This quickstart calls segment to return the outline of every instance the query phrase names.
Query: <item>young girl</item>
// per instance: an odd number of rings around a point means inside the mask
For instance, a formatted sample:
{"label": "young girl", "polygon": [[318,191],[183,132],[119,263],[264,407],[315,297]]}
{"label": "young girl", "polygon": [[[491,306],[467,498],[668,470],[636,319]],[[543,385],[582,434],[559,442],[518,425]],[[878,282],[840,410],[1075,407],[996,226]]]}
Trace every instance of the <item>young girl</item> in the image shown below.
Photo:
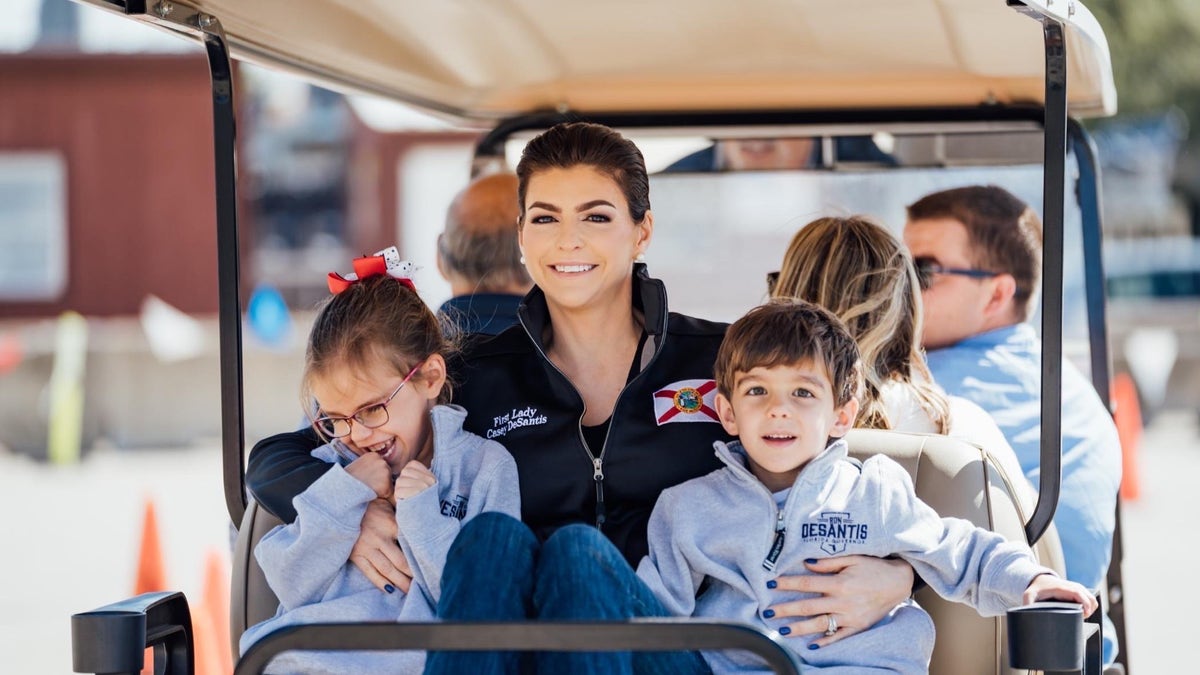
{"label": "young girl", "polygon": [[[276,616],[247,630],[239,641],[242,652],[275,629],[296,624],[325,622],[412,621],[432,619],[441,591],[441,575],[448,549],[464,521],[486,510],[520,517],[515,461],[502,446],[462,429],[466,411],[450,404],[446,365],[448,347],[436,318],[415,292],[394,247],[379,255],[355,260],[356,275],[330,275],[331,296],[320,308],[309,337],[302,385],[316,430],[326,442],[311,454],[334,466],[295,499],[296,521],[271,531],[259,543],[254,553],[280,603]],[[414,575],[408,593],[388,583],[382,591],[349,560],[365,513],[375,500],[395,516],[399,545]],[[270,672],[416,673],[424,667],[423,652],[308,652],[287,652],[272,662]]]}

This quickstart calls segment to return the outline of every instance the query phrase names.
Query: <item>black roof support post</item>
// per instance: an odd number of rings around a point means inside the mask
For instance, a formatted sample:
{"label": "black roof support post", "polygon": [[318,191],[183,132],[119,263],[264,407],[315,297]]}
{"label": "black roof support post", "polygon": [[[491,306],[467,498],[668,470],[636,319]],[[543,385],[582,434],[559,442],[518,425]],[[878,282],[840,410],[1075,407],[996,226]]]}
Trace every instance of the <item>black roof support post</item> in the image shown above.
{"label": "black roof support post", "polygon": [[205,47],[211,78],[217,231],[218,284],[223,476],[225,497],[228,511],[235,526],[240,526],[246,507],[244,440],[239,244],[238,244],[235,143],[236,139],[232,68],[226,37],[217,17],[175,0],[127,0],[123,1],[105,0],[114,4],[114,9],[136,19],[200,41]]}
{"label": "black roof support post", "polygon": [[212,83],[217,222],[221,396],[223,475],[227,509],[235,526],[239,526],[246,508],[246,497],[244,471],[244,418],[240,285],[240,268],[237,221],[236,168],[235,146],[236,136],[231,62],[225,38],[219,22],[214,16],[201,14],[198,18],[209,63]]}
{"label": "black roof support post", "polygon": [[1077,121],[1068,120],[1068,144],[1076,158],[1079,171],[1076,193],[1081,212],[1086,308],[1089,342],[1090,375],[1094,388],[1106,408],[1110,409],[1111,368],[1105,299],[1105,276],[1102,249],[1103,238],[1102,201],[1097,153],[1091,138]]}
{"label": "black roof support post", "polygon": [[[1081,210],[1082,236],[1091,375],[1093,385],[1102,402],[1111,410],[1111,367],[1105,301],[1106,286],[1102,250],[1103,235],[1102,200],[1097,153],[1091,138],[1076,121],[1068,120],[1068,130],[1070,146],[1076,156],[1080,174],[1077,186],[1077,195]],[[1115,660],[1128,670],[1128,642],[1126,638],[1123,578],[1123,550],[1121,516],[1121,499],[1118,493],[1111,557],[1106,577],[1107,593],[1107,614],[1114,626],[1116,641],[1121,646]]]}
{"label": "black roof support post", "polygon": [[1051,523],[1056,509],[1061,487],[1061,425],[1063,244],[1067,123],[1067,56],[1062,23],[1056,18],[1037,12],[1017,0],[1008,0],[1008,4],[1018,11],[1037,20],[1042,24],[1045,53],[1045,98],[1044,105],[1042,321],[1041,342],[1042,372],[1040,442],[1040,474],[1037,505],[1025,528],[1027,541],[1032,544],[1039,540]]}

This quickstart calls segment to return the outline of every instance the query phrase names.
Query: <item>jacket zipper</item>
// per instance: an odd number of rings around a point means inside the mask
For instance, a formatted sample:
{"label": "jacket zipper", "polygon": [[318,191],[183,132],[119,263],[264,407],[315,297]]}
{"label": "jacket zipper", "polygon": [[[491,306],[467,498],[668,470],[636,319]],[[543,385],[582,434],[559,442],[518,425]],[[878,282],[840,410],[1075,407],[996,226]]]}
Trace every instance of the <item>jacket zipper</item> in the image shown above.
{"label": "jacket zipper", "polygon": [[[731,461],[727,456],[733,453],[726,447],[724,453],[718,453],[724,463],[731,469],[740,480],[746,480],[757,486],[767,496],[769,506],[776,511],[776,522],[772,542],[761,566],[767,571],[774,571],[783,549],[786,537],[786,514],[790,512],[790,507],[800,488],[800,479],[799,475],[793,484],[782,508],[776,506],[774,496],[769,489],[755,478],[746,467],[735,461]],[[807,466],[800,473],[808,470]]]}
{"label": "jacket zipper", "polygon": [[[658,344],[651,360],[635,377],[623,386],[617,397],[610,419],[609,428],[599,455],[593,455],[582,433],[582,419],[586,412],[586,404],[577,420],[577,430],[580,443],[592,465],[596,496],[595,514],[595,526],[601,531],[606,521],[606,510],[604,498],[604,483],[603,462],[609,439],[613,432],[612,420],[615,420],[617,407],[629,386],[640,377],[643,372],[650,368],[661,352],[662,345]],[[533,337],[525,323],[521,320],[522,327],[542,358],[575,390],[582,402],[582,397],[569,379],[548,357],[539,343]],[[641,357],[640,349],[637,358]]]}
{"label": "jacket zipper", "polygon": [[793,484],[787,497],[782,507],[775,507],[774,495],[760,483],[759,484],[767,494],[769,502],[773,508],[777,509],[777,516],[773,541],[763,564],[763,568],[768,571],[774,571],[783,549],[786,536],[786,515],[790,512],[790,508],[800,489],[799,477]]}
{"label": "jacket zipper", "polygon": [[774,538],[773,542],[762,564],[763,568],[768,571],[773,571],[781,554],[785,540],[786,529],[785,520],[785,509],[779,509],[777,515]]}
{"label": "jacket zipper", "polygon": [[774,495],[745,468],[729,461],[722,457],[724,462],[737,473],[743,474],[739,478],[749,481],[755,485],[764,493],[771,508],[776,514],[774,533],[771,544],[762,564],[763,569],[767,571],[774,571],[784,546],[786,538],[786,516],[788,509],[797,490],[798,481],[794,483],[782,508],[775,506]]}
{"label": "jacket zipper", "polygon": [[[594,471],[593,478],[595,484],[596,496],[596,525],[597,529],[602,529],[606,521],[606,513],[604,500],[603,483],[604,478],[603,469],[603,449],[602,447],[601,456],[592,458]],[[611,432],[611,422],[609,431]]]}
{"label": "jacket zipper", "polygon": [[[592,477],[596,483],[596,525],[599,530],[606,520],[606,514],[603,485],[603,460],[607,450],[608,442],[613,434],[617,411],[628,388],[640,378],[644,372],[650,368],[660,355],[665,338],[665,324],[663,330],[664,338],[654,346],[655,350],[650,360],[643,368],[639,368],[638,373],[623,386],[616,399],[610,418],[609,428],[606,433],[599,457],[593,457],[589,450],[589,455],[592,459],[594,472]],[[645,341],[639,340],[639,348],[635,357],[640,363],[646,344],[653,340],[653,335],[647,335]],[[580,420],[580,436],[582,439],[582,414]],[[583,446],[587,448],[586,441]]]}

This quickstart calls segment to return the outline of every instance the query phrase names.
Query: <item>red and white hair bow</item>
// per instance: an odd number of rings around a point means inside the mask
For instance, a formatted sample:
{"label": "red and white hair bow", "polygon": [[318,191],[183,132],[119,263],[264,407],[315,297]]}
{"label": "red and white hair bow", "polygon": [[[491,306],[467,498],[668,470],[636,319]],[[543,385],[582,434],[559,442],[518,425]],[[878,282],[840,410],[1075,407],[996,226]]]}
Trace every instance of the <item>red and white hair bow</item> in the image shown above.
{"label": "red and white hair bow", "polygon": [[415,292],[415,288],[410,275],[417,268],[410,262],[401,260],[396,246],[392,246],[375,253],[374,255],[357,258],[352,261],[354,272],[344,275],[334,272],[328,274],[327,281],[329,289],[335,295],[340,293],[359,281],[375,276],[386,275],[395,279]]}

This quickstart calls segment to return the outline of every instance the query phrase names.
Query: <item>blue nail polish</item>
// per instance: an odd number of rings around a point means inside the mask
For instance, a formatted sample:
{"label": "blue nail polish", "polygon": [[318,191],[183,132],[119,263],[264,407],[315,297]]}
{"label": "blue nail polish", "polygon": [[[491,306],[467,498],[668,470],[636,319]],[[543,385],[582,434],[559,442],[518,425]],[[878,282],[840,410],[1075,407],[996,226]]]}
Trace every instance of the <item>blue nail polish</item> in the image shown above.
{"label": "blue nail polish", "polygon": [[809,559],[805,559],[805,563],[808,564],[816,564],[817,560],[813,558],[807,558]]}
{"label": "blue nail polish", "polygon": [[775,611],[771,609],[766,609],[763,613],[763,617],[766,618],[773,618],[775,615]]}
{"label": "blue nail polish", "polygon": [[393,585],[389,584],[385,584],[384,589],[386,592],[390,594],[395,592],[395,588]]}
{"label": "blue nail polish", "polygon": [[791,633],[791,628],[787,626],[782,626],[779,630],[780,635],[787,635]]}
{"label": "blue nail polish", "polygon": [[807,648],[810,650],[816,650],[820,648],[820,647],[821,646],[816,643],[810,643]]}
{"label": "blue nail polish", "polygon": [[768,580],[766,583],[766,587],[769,589],[773,589],[777,587],[777,582],[774,580]]}

